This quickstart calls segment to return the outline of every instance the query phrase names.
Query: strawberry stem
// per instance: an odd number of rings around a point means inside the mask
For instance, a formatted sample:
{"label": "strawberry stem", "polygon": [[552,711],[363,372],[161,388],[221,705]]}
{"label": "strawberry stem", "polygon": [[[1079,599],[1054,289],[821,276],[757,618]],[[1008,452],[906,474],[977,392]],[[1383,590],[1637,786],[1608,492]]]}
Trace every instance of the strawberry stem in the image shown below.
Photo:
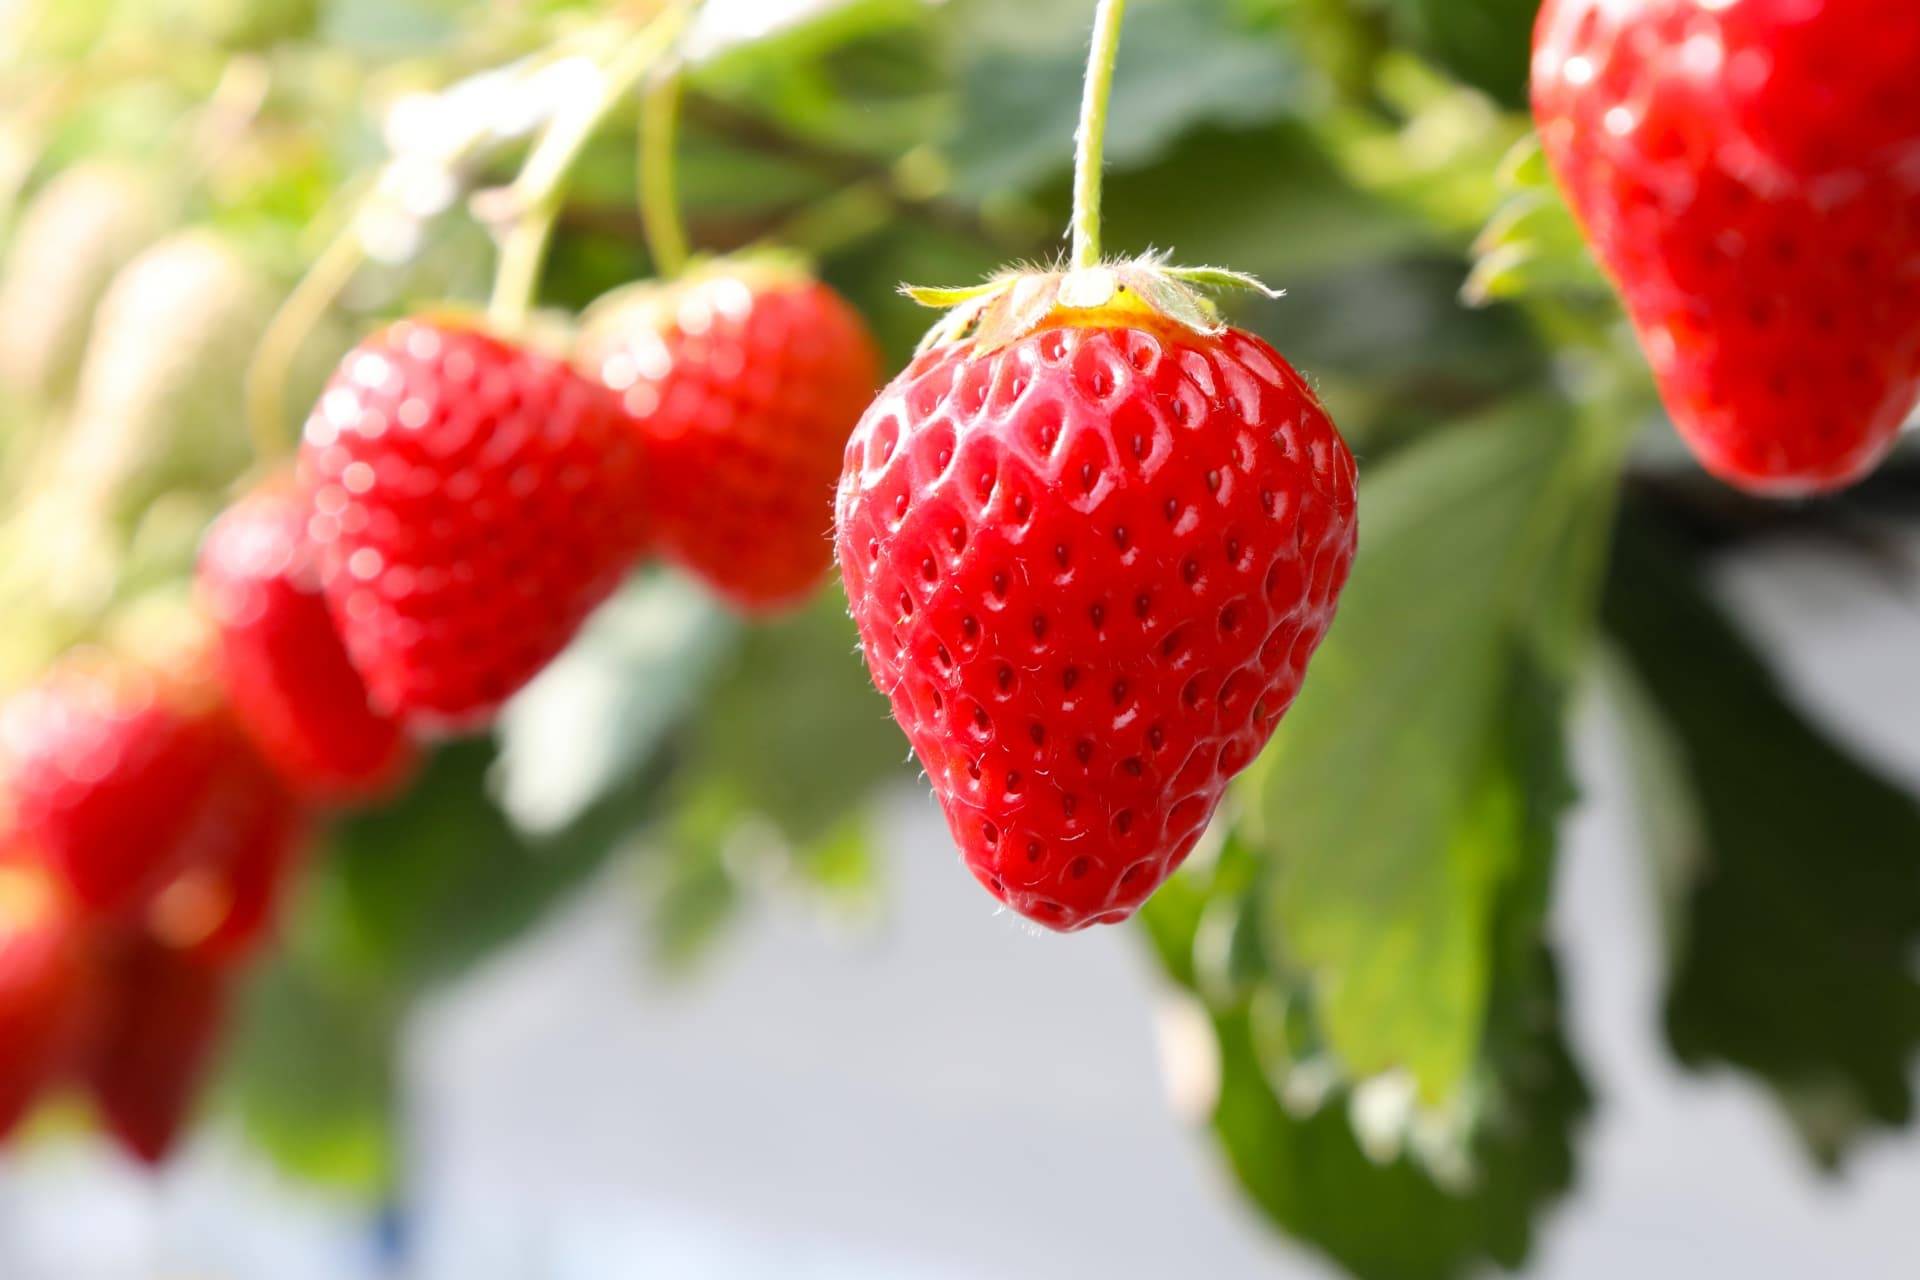
{"label": "strawberry stem", "polygon": [[509,335],[522,329],[538,285],[547,246],[573,166],[606,117],[676,40],[690,13],[690,4],[671,4],[618,49],[599,71],[600,81],[591,97],[556,114],[540,137],[519,176],[500,195],[498,203],[512,221],[501,239],[500,259],[488,312],[489,323]]}
{"label": "strawberry stem", "polygon": [[287,455],[295,440],[286,428],[284,401],[289,372],[301,346],[351,280],[366,258],[356,218],[351,220],[324,249],[304,277],[293,288],[265,328],[245,374],[244,407],[255,462],[263,467]]}
{"label": "strawberry stem", "polygon": [[1101,256],[1101,207],[1105,133],[1116,58],[1126,0],[1101,0],[1097,10],[1078,130],[1072,220],[1072,265],[1077,269],[1098,266]]}
{"label": "strawberry stem", "polygon": [[643,97],[639,135],[639,208],[644,236],[657,276],[666,279],[680,275],[689,257],[689,242],[678,202],[676,184],[676,147],[683,83],[679,65],[667,65],[654,76]]}

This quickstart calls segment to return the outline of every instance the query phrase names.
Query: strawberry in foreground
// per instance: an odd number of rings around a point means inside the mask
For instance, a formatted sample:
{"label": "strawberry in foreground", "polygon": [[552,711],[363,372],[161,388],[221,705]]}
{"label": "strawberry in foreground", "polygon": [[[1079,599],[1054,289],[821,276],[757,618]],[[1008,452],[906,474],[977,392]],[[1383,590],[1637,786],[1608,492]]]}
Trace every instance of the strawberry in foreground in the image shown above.
{"label": "strawberry in foreground", "polygon": [[1746,490],[1798,496],[1841,488],[1875,467],[1920,397],[1920,103],[1913,76],[1920,63],[1920,6],[1879,0],[1545,0],[1535,33],[1532,105],[1548,160],[1600,259],[1619,287],[1675,423],[1709,470]]}
{"label": "strawberry in foreground", "polygon": [[146,1165],[159,1165],[171,1151],[196,1100],[210,1066],[226,1016],[231,978],[229,969],[206,963],[142,934],[123,941],[106,966],[104,1008],[86,1051],[82,1075],[105,1127],[128,1152]]}
{"label": "strawberry in foreground", "polygon": [[93,988],[91,954],[82,925],[70,910],[57,883],[38,865],[0,861],[0,1140],[5,1138],[67,1063],[85,1029],[88,1000]]}
{"label": "strawberry in foreground", "polygon": [[851,439],[838,497],[836,553],[871,671],[924,766],[969,868],[995,896],[1029,918],[1062,931],[1125,919],[1187,856],[1215,812],[1228,781],[1260,752],[1299,689],[1308,660],[1328,628],[1356,546],[1355,467],[1347,447],[1306,382],[1259,338],[1221,326],[1175,272],[1149,261],[1051,275],[1010,276],[968,299],[868,413]]}
{"label": "strawberry in foreground", "polygon": [[195,680],[107,659],[82,656],[69,660],[0,708],[0,750],[11,807],[9,838],[19,854],[39,859],[55,873],[81,910],[94,917],[125,918],[143,908],[152,895],[194,859],[196,849],[208,836],[209,802],[234,755],[247,749],[210,688]]}
{"label": "strawberry in foreground", "polygon": [[847,438],[878,385],[878,351],[862,319],[840,296],[792,266],[771,259],[712,263],[669,284],[637,286],[606,298],[589,313],[579,351],[580,363],[617,393],[646,446],[648,499],[661,547],[742,611],[767,612],[798,604],[817,587],[831,566],[831,500]]}
{"label": "strawberry in foreground", "polygon": [[596,606],[614,590],[648,540],[639,445],[614,395],[561,361],[495,337],[463,319],[425,318],[403,321],[370,338],[345,357],[305,426],[300,475],[314,510],[309,529],[324,589],[348,653],[365,680],[375,710],[418,730],[461,731],[485,726],[501,704],[557,655]]}
{"label": "strawberry in foreground", "polygon": [[403,782],[416,758],[413,743],[399,722],[372,709],[367,688],[349,659],[330,615],[306,538],[308,509],[289,484],[273,483],[256,490],[224,513],[206,534],[196,578],[200,601],[217,629],[217,663],[236,716],[260,750],[302,798],[321,803],[350,803],[380,799]]}

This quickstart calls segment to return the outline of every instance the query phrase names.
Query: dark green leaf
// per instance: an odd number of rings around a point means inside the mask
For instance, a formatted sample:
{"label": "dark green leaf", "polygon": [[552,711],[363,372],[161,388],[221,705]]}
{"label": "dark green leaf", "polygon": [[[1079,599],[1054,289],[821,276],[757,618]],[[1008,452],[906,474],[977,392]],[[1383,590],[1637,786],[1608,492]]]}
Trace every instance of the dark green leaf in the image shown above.
{"label": "dark green leaf", "polygon": [[1912,1068],[1920,1040],[1920,984],[1914,962],[1920,947],[1920,803],[1806,718],[1783,692],[1771,671],[1707,593],[1684,548],[1635,521],[1628,524],[1606,598],[1606,623],[1650,700],[1658,732],[1690,793],[1688,811],[1664,824],[1663,880],[1674,891],[1674,958],[1665,1016],[1669,1039],[1682,1060],[1698,1068],[1724,1064],[1754,1076],[1776,1091],[1816,1158],[1833,1163],[1865,1128],[1904,1125],[1913,1113]]}

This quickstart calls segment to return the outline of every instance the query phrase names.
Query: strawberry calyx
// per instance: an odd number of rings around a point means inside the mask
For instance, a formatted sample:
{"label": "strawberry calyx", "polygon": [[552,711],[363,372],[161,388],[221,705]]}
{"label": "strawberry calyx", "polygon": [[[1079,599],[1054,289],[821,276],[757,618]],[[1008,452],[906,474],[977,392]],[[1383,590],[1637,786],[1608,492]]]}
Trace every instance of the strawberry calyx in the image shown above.
{"label": "strawberry calyx", "polygon": [[1285,295],[1250,275],[1222,268],[1172,266],[1161,252],[1071,269],[1011,268],[976,286],[957,288],[902,287],[902,294],[925,306],[949,310],[921,341],[920,351],[950,344],[968,344],[987,355],[1053,323],[1088,324],[1109,316],[1115,319],[1157,316],[1204,336],[1218,336],[1227,326],[1207,291],[1253,292],[1276,299]]}

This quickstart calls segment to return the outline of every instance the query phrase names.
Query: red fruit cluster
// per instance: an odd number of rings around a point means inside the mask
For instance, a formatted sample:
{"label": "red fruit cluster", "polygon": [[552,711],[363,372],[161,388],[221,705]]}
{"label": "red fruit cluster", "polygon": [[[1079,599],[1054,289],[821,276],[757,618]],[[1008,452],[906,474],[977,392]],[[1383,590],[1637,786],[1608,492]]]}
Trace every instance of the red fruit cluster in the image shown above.
{"label": "red fruit cluster", "polygon": [[589,317],[580,351],[580,362],[617,393],[645,448],[647,501],[662,549],[736,606],[755,614],[792,606],[816,589],[831,567],[832,496],[846,439],[879,385],[876,346],[858,314],[832,290],[792,271],[756,264],[713,268],[681,283],[614,296]]}
{"label": "red fruit cluster", "polygon": [[654,537],[743,606],[762,609],[797,599],[826,569],[831,486],[840,449],[875,381],[873,347],[852,311],[825,290],[791,274],[717,272],[675,289],[650,330],[632,313],[600,338],[599,371],[623,382],[624,396],[566,362],[452,319],[411,319],[377,334],[346,357],[307,422],[298,470],[239,499],[206,534],[195,595],[213,640],[179,671],[76,655],[0,709],[0,1135],[50,1086],[68,1078],[88,1090],[107,1128],[138,1158],[157,1162],[171,1146],[214,1051],[233,974],[270,938],[279,904],[308,844],[315,811],[380,801],[410,776],[423,733],[479,727],[568,643]]}
{"label": "red fruit cluster", "polygon": [[1794,495],[1832,490],[1858,479],[1883,457],[1920,396],[1920,98],[1913,85],[1920,58],[1920,6],[1876,0],[1545,0],[1534,37],[1533,104],[1546,154],[1599,258],[1617,283],[1679,430],[1711,471],[1755,493]]}
{"label": "red fruit cluster", "polygon": [[1139,307],[1101,312],[1060,312],[1010,345],[986,351],[965,340],[933,346],[882,393],[851,439],[838,498],[837,556],[871,672],[923,764],[969,869],[996,897],[1029,918],[1061,931],[1123,920],[1183,861],[1213,816],[1228,780],[1258,754],[1299,689],[1307,662],[1328,627],[1355,549],[1355,467],[1346,446],[1305,381],[1268,345],[1238,330],[1211,337]]}
{"label": "red fruit cluster", "polygon": [[71,659],[0,708],[7,813],[0,834],[0,1055],[0,1136],[13,1126],[42,1091],[70,1078],[88,1090],[110,1131],[143,1161],[159,1160],[188,1111],[214,1042],[230,974],[269,938],[281,896],[308,836],[306,811],[255,751],[213,689],[199,679],[87,655]]}

